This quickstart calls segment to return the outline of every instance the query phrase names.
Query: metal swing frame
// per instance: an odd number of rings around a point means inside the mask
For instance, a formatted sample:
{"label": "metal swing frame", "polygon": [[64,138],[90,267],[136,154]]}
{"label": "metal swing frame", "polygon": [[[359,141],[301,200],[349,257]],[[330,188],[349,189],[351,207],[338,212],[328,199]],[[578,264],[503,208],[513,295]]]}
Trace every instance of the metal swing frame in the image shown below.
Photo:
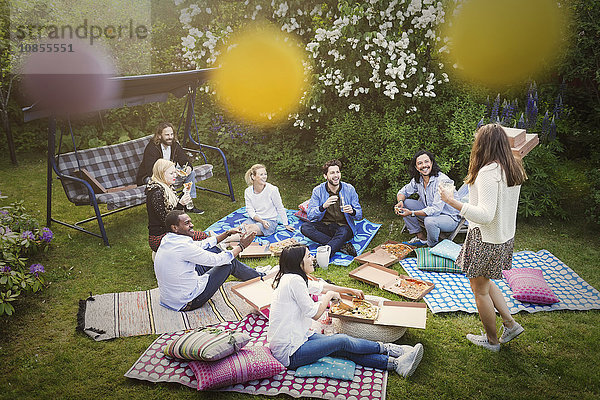
{"label": "metal swing frame", "polygon": [[[58,162],[62,145],[63,131],[62,127],[58,153],[56,153],[56,140],[57,118],[47,110],[39,109],[36,103],[31,106],[23,108],[26,122],[37,118],[48,117],[48,141],[46,222],[48,227],[53,222],[102,239],[105,245],[109,247],[109,240],[104,226],[103,217],[132,208],[140,204],[125,206],[101,214],[94,190],[88,182],[80,178],[65,174],[58,169]],[[131,85],[124,88],[125,93],[122,98],[116,100],[109,109],[130,105],[136,105],[154,102],[165,101],[170,93],[179,96],[186,95],[186,101],[178,125],[178,133],[185,113],[186,117],[184,129],[183,147],[185,151],[201,155],[207,164],[207,159],[204,149],[215,150],[221,155],[228,183],[228,193],[208,188],[196,186],[198,189],[226,196],[235,202],[235,198],[226,156],[220,148],[200,143],[199,134],[194,108],[196,93],[196,88],[205,78],[209,70],[198,70],[170,73],[128,77],[112,78],[126,83],[141,80],[132,89]],[[94,208],[94,216],[72,223],[59,220],[52,216],[52,190],[53,172],[60,179],[70,180],[83,185],[87,189],[89,196],[89,204]],[[93,232],[80,226],[97,219],[100,233]],[[70,120],[67,119],[78,167],[79,159]],[[160,86],[160,90],[156,91],[149,90],[142,86],[149,80]],[[161,77],[168,79],[173,76],[178,81],[167,86],[161,81]],[[186,148],[185,144],[188,138],[199,149]],[[192,135],[190,128],[193,120],[196,133],[196,140]]]}

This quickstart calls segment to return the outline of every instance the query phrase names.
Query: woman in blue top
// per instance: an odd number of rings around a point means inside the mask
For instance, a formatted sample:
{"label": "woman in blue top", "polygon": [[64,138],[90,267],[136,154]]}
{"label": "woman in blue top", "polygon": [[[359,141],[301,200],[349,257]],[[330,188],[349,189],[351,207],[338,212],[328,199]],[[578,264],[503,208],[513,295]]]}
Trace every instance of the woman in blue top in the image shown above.
{"label": "woman in blue top", "polygon": [[[331,301],[340,299],[340,293],[347,293],[363,299],[363,292],[355,289],[331,285],[321,281],[308,280],[308,275],[314,271],[313,258],[305,245],[293,245],[285,248],[282,252],[279,263],[280,267],[273,284],[275,290],[271,304],[267,337],[272,354],[285,366],[291,369],[316,362],[320,358],[327,356],[347,358],[361,365],[384,370],[394,370],[403,377],[408,377],[415,371],[423,355],[423,347],[420,343],[414,346],[377,342],[355,338],[344,334],[324,335],[310,331],[313,320],[318,320],[326,309]],[[324,293],[320,302],[313,301],[311,294]]]}
{"label": "woman in blue top", "polygon": [[[457,210],[442,201],[438,189],[440,182],[447,181],[453,185],[453,181],[449,177],[442,173],[433,156],[429,151],[421,150],[415,154],[409,166],[409,172],[412,178],[410,182],[397,192],[397,203],[394,208],[396,214],[402,216],[409,233],[417,235],[407,244],[435,246],[439,241],[440,232],[452,232],[458,225],[460,218]],[[419,200],[408,199],[408,197],[415,193],[419,195]]]}

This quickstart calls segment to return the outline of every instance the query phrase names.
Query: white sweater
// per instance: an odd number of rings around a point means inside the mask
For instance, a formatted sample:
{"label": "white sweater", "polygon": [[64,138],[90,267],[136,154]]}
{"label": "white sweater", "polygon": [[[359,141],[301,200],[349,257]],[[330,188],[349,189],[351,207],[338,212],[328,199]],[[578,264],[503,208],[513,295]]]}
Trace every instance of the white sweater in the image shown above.
{"label": "white sweater", "polygon": [[282,203],[281,197],[278,188],[267,182],[265,187],[260,194],[254,193],[253,186],[248,186],[245,191],[245,200],[246,210],[250,218],[254,219],[256,215],[263,219],[276,219],[278,215],[284,225],[289,225],[286,211]]}
{"label": "white sweater", "polygon": [[477,175],[474,184],[469,185],[469,203],[464,204],[460,212],[469,222],[469,230],[479,226],[484,243],[502,244],[514,237],[516,228],[516,218],[520,189],[520,185],[507,187],[506,177],[500,165],[494,162],[481,168]]}

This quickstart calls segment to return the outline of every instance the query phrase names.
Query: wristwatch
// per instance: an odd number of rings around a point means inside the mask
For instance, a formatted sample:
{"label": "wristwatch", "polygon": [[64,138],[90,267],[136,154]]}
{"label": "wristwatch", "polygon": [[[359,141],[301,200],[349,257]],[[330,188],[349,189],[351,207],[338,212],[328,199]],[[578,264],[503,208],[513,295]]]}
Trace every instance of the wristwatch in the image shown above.
{"label": "wristwatch", "polygon": [[414,217],[415,215],[414,211],[411,211],[411,216]]}

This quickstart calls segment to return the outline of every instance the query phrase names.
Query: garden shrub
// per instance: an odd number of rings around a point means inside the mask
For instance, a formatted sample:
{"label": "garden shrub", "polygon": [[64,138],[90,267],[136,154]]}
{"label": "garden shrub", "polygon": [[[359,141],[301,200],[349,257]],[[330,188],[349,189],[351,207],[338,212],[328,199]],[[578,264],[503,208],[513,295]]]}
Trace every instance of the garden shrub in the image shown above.
{"label": "garden shrub", "polygon": [[600,169],[598,164],[597,167],[593,168],[586,172],[586,176],[588,179],[590,186],[590,192],[589,205],[586,211],[586,216],[588,221],[600,227]]}
{"label": "garden shrub", "polygon": [[11,303],[16,300],[23,294],[37,292],[43,288],[44,280],[42,275],[45,271],[43,265],[36,263],[29,264],[36,254],[47,250],[54,235],[49,228],[39,226],[36,220],[26,214],[22,201],[0,208],[0,314],[13,315],[14,307]]}
{"label": "garden shrub", "polygon": [[332,158],[339,158],[343,163],[344,179],[356,186],[361,194],[380,197],[384,196],[389,202],[394,202],[396,192],[409,181],[408,164],[418,150],[425,149],[433,153],[443,172],[447,173],[458,182],[462,181],[466,173],[473,136],[477,122],[484,110],[484,105],[478,104],[471,96],[464,95],[451,98],[432,100],[427,108],[417,114],[407,114],[403,108],[390,108],[382,114],[375,112],[364,112],[359,115],[353,112],[346,112],[336,117],[318,130],[317,140],[318,144],[317,156],[318,164]]}

